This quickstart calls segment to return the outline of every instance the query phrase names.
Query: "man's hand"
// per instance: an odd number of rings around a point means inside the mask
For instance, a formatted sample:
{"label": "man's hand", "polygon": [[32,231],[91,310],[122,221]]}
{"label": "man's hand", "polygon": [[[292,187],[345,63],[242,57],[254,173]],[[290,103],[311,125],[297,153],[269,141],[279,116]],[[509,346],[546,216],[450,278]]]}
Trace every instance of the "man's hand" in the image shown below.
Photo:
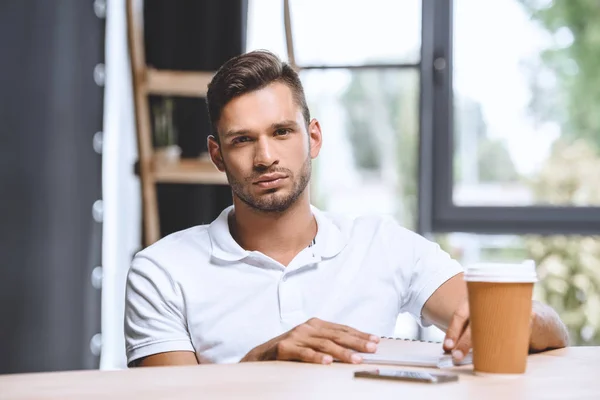
{"label": "man's hand", "polygon": [[[550,307],[541,303],[534,301],[532,307],[530,344],[529,345],[530,352],[536,352],[564,347],[568,345],[568,334],[566,328],[555,311]],[[469,324],[469,310],[468,301],[465,299],[457,308],[449,324],[443,346],[444,350],[451,353],[456,362],[462,360],[472,347],[471,336],[471,330]]]}
{"label": "man's hand", "polygon": [[446,333],[443,345],[444,351],[452,353],[452,356],[455,361],[461,361],[470,350],[472,348],[471,335],[471,331],[469,323],[469,307],[468,300],[464,299],[459,305],[452,317]]}
{"label": "man's hand", "polygon": [[362,362],[362,358],[354,352],[366,352],[371,353],[375,352],[379,341],[379,337],[358,331],[349,327],[312,318],[306,322],[279,336],[253,349],[243,358],[240,362],[275,360],[301,361],[322,364],[330,364],[335,359],[343,362],[356,364]]}

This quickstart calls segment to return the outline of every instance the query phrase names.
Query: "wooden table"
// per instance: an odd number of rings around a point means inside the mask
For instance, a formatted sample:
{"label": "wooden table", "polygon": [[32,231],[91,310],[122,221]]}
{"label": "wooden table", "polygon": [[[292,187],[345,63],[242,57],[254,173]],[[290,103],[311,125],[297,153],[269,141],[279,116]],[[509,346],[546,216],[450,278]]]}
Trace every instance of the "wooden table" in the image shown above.
{"label": "wooden table", "polygon": [[416,399],[420,400],[445,399],[600,399],[600,347],[574,347],[530,356],[527,374],[516,378],[484,377],[474,376],[470,367],[461,367],[454,370],[460,374],[460,382],[435,385],[353,378],[353,371],[374,368],[374,366],[337,364],[326,366],[280,362],[270,362],[229,365],[208,365],[196,367],[176,367],[135,369],[123,371],[86,371],[8,375],[0,376],[0,399],[128,399],[205,399],[209,398],[294,399]]}

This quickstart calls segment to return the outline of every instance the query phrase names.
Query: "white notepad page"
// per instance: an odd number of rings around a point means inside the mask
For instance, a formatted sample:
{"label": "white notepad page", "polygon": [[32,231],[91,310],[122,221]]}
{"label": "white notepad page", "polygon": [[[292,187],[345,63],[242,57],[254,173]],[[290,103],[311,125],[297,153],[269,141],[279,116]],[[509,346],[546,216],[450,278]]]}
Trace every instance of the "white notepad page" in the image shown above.
{"label": "white notepad page", "polygon": [[454,364],[451,355],[444,353],[441,343],[428,342],[403,339],[382,338],[380,342],[376,353],[359,353],[363,359],[363,363],[368,364],[380,364],[410,366],[437,368],[450,368],[454,366],[467,365],[472,363],[472,353],[467,354],[464,360],[458,364]]}

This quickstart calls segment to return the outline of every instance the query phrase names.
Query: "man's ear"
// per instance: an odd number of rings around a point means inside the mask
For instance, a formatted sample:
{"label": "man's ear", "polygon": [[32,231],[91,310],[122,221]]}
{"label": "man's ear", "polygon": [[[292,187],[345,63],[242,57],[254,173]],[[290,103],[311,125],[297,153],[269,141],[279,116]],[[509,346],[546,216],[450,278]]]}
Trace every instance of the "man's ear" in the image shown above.
{"label": "man's ear", "polygon": [[220,149],[220,145],[215,136],[209,135],[207,139],[207,145],[210,157],[213,163],[220,172],[225,172],[224,162],[222,156]]}
{"label": "man's ear", "polygon": [[312,119],[308,127],[308,132],[310,143],[310,154],[312,159],[315,159],[318,155],[320,151],[322,143],[322,135],[321,128],[319,123],[317,119]]}

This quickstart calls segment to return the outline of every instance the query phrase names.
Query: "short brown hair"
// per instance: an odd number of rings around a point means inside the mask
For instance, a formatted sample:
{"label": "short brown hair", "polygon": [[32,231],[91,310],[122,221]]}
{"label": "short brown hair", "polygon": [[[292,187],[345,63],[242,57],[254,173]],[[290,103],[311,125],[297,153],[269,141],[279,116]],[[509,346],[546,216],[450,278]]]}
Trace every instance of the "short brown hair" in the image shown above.
{"label": "short brown hair", "polygon": [[212,131],[218,141],[217,125],[224,107],[234,98],[250,92],[259,90],[274,82],[280,82],[286,84],[291,90],[297,104],[301,107],[307,128],[310,121],[310,115],[302,85],[298,75],[291,66],[281,60],[274,54],[265,50],[258,50],[234,57],[221,66],[209,84],[206,100]]}

